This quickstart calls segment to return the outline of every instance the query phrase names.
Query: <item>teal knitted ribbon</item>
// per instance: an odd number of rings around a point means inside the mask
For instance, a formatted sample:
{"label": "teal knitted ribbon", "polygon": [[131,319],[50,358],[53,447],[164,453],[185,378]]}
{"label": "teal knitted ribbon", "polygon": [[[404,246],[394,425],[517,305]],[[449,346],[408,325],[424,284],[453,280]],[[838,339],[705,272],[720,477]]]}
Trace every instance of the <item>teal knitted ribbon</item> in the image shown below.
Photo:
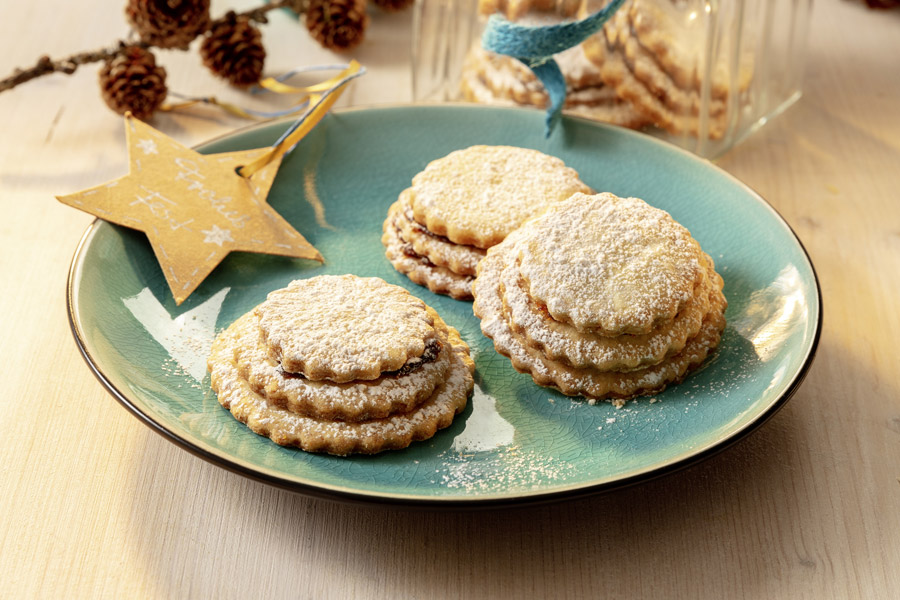
{"label": "teal knitted ribbon", "polygon": [[609,18],[618,10],[625,0],[611,0],[606,6],[583,20],[547,26],[527,26],[511,22],[497,14],[491,16],[482,37],[482,45],[485,50],[514,57],[530,68],[545,87],[550,100],[545,119],[545,134],[548,138],[559,122],[566,95],[566,82],[553,55],[579,44],[598,31]]}

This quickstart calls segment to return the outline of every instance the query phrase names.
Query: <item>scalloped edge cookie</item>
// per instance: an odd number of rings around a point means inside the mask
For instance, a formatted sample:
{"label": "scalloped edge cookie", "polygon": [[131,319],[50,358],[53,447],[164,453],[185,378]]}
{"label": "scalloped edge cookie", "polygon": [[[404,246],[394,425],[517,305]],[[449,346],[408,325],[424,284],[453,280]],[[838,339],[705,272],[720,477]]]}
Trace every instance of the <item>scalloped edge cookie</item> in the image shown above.
{"label": "scalloped edge cookie", "polygon": [[311,381],[305,378],[287,374],[269,361],[264,347],[259,344],[255,318],[252,313],[244,314],[228,328],[234,330],[234,359],[240,376],[246,380],[254,391],[266,397],[269,402],[296,414],[320,419],[350,421],[362,421],[386,417],[393,413],[410,411],[432,395],[437,385],[445,378],[449,365],[451,351],[447,339],[447,325],[432,311],[439,336],[435,341],[439,350],[434,358],[417,366],[407,373],[403,372],[407,367],[396,374],[384,375],[375,380],[338,383],[327,381]]}
{"label": "scalloped edge cookie", "polygon": [[538,385],[555,388],[564,394],[572,396],[583,396],[590,399],[619,401],[662,392],[668,385],[680,382],[692,370],[698,368],[718,345],[725,324],[724,313],[727,303],[720,292],[716,297],[716,304],[707,316],[698,334],[688,342],[681,352],[651,367],[628,372],[602,371],[595,369],[578,369],[551,360],[529,346],[510,328],[500,292],[500,273],[505,265],[502,254],[491,252],[480,264],[474,288],[475,293],[474,312],[481,321],[481,329],[486,336],[492,339],[496,350],[509,358],[513,367],[520,372],[529,374]]}
{"label": "scalloped edge cookie", "polygon": [[425,257],[418,255],[410,244],[402,239],[392,221],[386,220],[383,225],[383,234],[381,240],[385,248],[385,254],[388,260],[397,271],[405,275],[416,284],[421,285],[438,294],[447,295],[458,300],[472,300],[471,288],[474,277],[470,275],[461,275],[444,267],[437,266]]}
{"label": "scalloped edge cookie", "polygon": [[323,275],[294,281],[286,287],[269,293],[266,300],[253,310],[259,319],[260,340],[268,347],[269,357],[289,373],[300,374],[311,380],[328,380],[339,383],[376,379],[384,372],[396,371],[409,361],[422,355],[429,340],[435,337],[434,322],[423,301],[411,295],[406,289],[373,277]]}
{"label": "scalloped edge cookie", "polygon": [[277,444],[284,446],[295,446],[310,452],[322,452],[342,456],[353,453],[372,454],[391,449],[405,448],[412,442],[430,438],[440,429],[447,427],[464,408],[474,384],[473,377],[474,363],[470,357],[468,347],[460,338],[455,329],[449,328],[449,343],[453,350],[447,379],[438,386],[432,396],[411,412],[395,414],[386,418],[354,423],[339,421],[320,420],[296,414],[272,404],[264,397],[252,390],[247,381],[240,377],[233,355],[233,332],[226,330],[214,342],[209,361],[212,388],[216,392],[219,403],[255,433],[267,437]]}

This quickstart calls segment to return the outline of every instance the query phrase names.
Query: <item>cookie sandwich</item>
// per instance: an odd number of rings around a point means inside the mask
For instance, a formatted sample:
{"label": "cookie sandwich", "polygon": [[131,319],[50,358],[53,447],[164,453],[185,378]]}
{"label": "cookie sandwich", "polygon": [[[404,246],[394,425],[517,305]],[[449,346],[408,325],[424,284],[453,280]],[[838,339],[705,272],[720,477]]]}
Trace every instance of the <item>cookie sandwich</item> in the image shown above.
{"label": "cookie sandwich", "polygon": [[622,198],[606,193],[591,196],[580,194],[556,204],[491,248],[479,265],[474,286],[474,312],[481,320],[481,329],[520,372],[529,373],[539,385],[553,387],[568,395],[580,395],[592,400],[607,399],[619,405],[632,397],[657,394],[701,365],[718,344],[725,325],[723,283],[711,260],[690,233],[667,213],[635,198]]}
{"label": "cookie sandwich", "polygon": [[285,288],[271,292],[264,302],[235,321],[215,339],[208,362],[212,385],[220,404],[254,432],[284,446],[295,446],[307,451],[344,455],[354,453],[373,454],[384,450],[404,448],[414,441],[431,438],[438,430],[447,427],[466,404],[473,385],[474,363],[456,329],[444,323],[435,311],[403,289],[378,279],[346,275],[316,277],[292,282]]}
{"label": "cookie sandwich", "polygon": [[411,185],[390,208],[383,226],[383,241],[387,257],[395,269],[434,292],[460,299],[472,299],[471,288],[479,261],[484,257],[487,249],[501,242],[513,230],[551,205],[579,192],[589,192],[590,188],[580,180],[576,171],[566,166],[563,161],[535,150],[506,146],[482,146],[458,150],[428,164],[425,169],[414,177]]}

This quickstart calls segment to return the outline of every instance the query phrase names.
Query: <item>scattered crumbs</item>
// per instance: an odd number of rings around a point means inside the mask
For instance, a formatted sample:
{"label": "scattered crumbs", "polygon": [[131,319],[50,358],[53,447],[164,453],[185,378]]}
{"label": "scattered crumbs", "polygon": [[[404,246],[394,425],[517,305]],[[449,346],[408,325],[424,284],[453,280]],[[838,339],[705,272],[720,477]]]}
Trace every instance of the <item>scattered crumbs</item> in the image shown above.
{"label": "scattered crumbs", "polygon": [[599,431],[600,431],[604,428],[602,426],[598,426],[597,429]]}
{"label": "scattered crumbs", "polygon": [[419,464],[419,462],[421,461],[417,460],[412,461],[415,463],[413,464]]}
{"label": "scattered crumbs", "polygon": [[[190,372],[185,367],[172,357],[168,356],[162,363],[160,369],[167,378],[172,380],[183,379],[191,388],[199,390],[204,389],[200,382],[196,380]],[[183,387],[183,383],[176,383],[175,387],[179,389]]]}
{"label": "scattered crumbs", "polygon": [[620,409],[625,406],[626,402],[625,400],[616,398],[618,399],[612,399],[611,402],[613,406],[617,409]]}
{"label": "scattered crumbs", "polygon": [[[587,401],[589,405],[593,406],[597,404],[598,402],[596,399],[592,398],[588,398]],[[614,405],[616,401],[614,399],[613,403]]]}
{"label": "scattered crumbs", "polygon": [[616,422],[616,417],[610,417],[606,419],[606,424],[611,424]]}
{"label": "scattered crumbs", "polygon": [[660,399],[656,397],[652,397],[649,399],[649,403],[652,404],[653,404],[660,401]]}
{"label": "scattered crumbs", "polygon": [[485,493],[514,490],[532,490],[541,488],[551,482],[562,482],[578,474],[577,468],[570,463],[531,451],[523,451],[517,446],[510,446],[504,452],[480,461],[468,461],[466,456],[450,452],[442,453],[443,466],[438,468],[435,473],[437,477],[435,482],[450,489],[460,489],[468,493],[478,492]]}
{"label": "scattered crumbs", "polygon": [[555,404],[555,399],[552,397],[548,397],[548,402],[551,404]]}

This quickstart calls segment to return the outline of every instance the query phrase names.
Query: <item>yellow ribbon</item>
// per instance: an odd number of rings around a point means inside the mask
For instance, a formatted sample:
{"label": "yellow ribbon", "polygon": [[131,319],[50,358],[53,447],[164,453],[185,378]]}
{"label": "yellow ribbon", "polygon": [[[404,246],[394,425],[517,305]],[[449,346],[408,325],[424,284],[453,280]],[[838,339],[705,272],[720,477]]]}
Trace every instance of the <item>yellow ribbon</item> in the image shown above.
{"label": "yellow ribbon", "polygon": [[174,111],[199,104],[208,104],[220,107],[228,113],[241,118],[252,119],[262,118],[251,114],[238,106],[220,101],[214,97],[207,97],[203,98],[193,99],[175,103],[166,103],[158,110],[165,111]]}
{"label": "yellow ribbon", "polygon": [[[346,86],[333,87],[346,78],[359,72],[361,65],[353,59],[349,64],[348,68],[326,82],[303,88],[309,95],[310,108],[304,116],[302,121],[298,127],[268,151],[252,162],[238,168],[238,173],[242,176],[248,178],[258,171],[275,158],[282,156],[312,130],[327,113],[339,98]],[[331,93],[323,94],[317,92],[331,90]],[[326,83],[331,83],[326,88],[319,90]]]}
{"label": "yellow ribbon", "polygon": [[[338,74],[324,81],[308,86],[300,87],[287,85],[272,77],[265,78],[258,82],[259,86],[274,93],[285,94],[301,94],[301,97],[293,105],[298,106],[309,100],[311,105],[317,103],[322,92],[328,91],[349,74],[358,71],[359,64],[352,61],[349,67]],[[200,104],[206,104],[219,107],[230,114],[242,118],[250,119],[271,118],[264,115],[255,115],[234,104],[223,102],[212,96],[200,98],[194,98],[174,103],[166,103],[158,110],[165,111],[174,111]],[[358,67],[353,70],[354,63]]]}

